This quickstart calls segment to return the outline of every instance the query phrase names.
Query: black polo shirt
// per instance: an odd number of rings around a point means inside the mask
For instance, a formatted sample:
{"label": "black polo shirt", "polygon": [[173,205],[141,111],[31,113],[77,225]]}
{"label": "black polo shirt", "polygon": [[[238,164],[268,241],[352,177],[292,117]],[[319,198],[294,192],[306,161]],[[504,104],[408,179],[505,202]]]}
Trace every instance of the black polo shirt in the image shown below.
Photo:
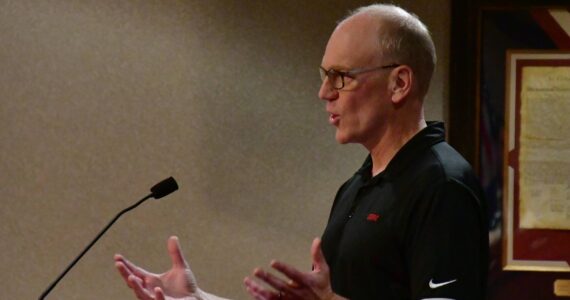
{"label": "black polo shirt", "polygon": [[383,172],[371,178],[372,162],[369,156],[354,176],[342,185],[335,198],[327,226],[322,237],[322,249],[330,267],[332,288],[336,293],[351,299],[421,299],[438,298],[463,299],[484,299],[486,286],[488,251],[488,237],[486,211],[479,183],[470,166],[455,150],[444,141],[444,128],[442,123],[429,123],[427,127],[417,134],[399,150]]}

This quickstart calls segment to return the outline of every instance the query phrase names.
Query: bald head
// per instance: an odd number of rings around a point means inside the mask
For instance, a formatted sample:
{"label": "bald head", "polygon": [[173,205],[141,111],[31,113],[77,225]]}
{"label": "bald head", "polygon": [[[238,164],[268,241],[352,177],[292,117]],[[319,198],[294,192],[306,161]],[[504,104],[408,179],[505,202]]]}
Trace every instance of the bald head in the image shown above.
{"label": "bald head", "polygon": [[330,56],[333,56],[332,63],[329,67],[335,67],[339,69],[345,69],[349,68],[373,66],[382,63],[381,57],[377,54],[380,53],[378,44],[377,33],[378,29],[374,26],[373,19],[366,15],[361,15],[347,19],[339,24],[332,34],[328,42],[324,57],[325,65],[328,65],[326,61]]}
{"label": "bald head", "polygon": [[417,85],[416,88],[417,96],[422,99],[427,92],[434,71],[436,60],[435,48],[429,32],[426,26],[414,15],[395,5],[379,4],[367,6],[359,8],[352,12],[338,24],[337,31],[348,24],[360,23],[362,29],[364,27],[362,34],[366,34],[365,42],[368,42],[368,34],[375,40],[376,57],[382,62],[387,64],[391,63],[404,64],[410,66],[414,73]]}

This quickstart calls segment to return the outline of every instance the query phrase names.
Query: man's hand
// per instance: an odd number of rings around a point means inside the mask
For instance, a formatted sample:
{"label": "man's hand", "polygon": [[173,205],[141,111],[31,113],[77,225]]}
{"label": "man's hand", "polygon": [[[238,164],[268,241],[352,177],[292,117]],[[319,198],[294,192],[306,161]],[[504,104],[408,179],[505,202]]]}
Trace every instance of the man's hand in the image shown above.
{"label": "man's hand", "polygon": [[173,236],[169,238],[167,245],[172,264],[172,268],[166,272],[161,274],[157,274],[151,273],[135,265],[127,260],[119,254],[115,255],[115,265],[121,275],[127,284],[134,292],[137,298],[143,300],[163,300],[172,299],[197,300],[202,299],[202,291],[198,288],[196,280],[188,264],[183,256],[177,237]]}
{"label": "man's hand", "polygon": [[309,272],[302,272],[284,263],[276,261],[272,261],[271,266],[289,278],[289,280],[285,281],[257,267],[252,274],[256,277],[276,290],[271,290],[266,288],[251,278],[246,277],[244,283],[249,294],[254,298],[258,300],[284,300],[288,299],[321,300],[331,300],[344,299],[332,291],[330,280],[329,268],[326,262],[320,246],[320,239],[316,238],[312,243],[311,252],[313,263],[313,270]]}

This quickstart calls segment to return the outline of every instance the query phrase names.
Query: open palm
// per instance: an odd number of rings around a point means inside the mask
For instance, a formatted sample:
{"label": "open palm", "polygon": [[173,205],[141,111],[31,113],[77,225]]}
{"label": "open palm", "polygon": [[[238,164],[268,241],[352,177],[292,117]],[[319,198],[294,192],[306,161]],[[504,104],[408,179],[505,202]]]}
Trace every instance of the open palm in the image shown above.
{"label": "open palm", "polygon": [[127,284],[134,292],[138,299],[145,300],[157,300],[180,299],[188,300],[201,299],[196,280],[188,264],[183,256],[177,237],[170,237],[168,241],[168,250],[172,263],[172,268],[166,272],[161,274],[157,274],[149,272],[135,265],[119,254],[115,255],[115,264],[119,272]]}

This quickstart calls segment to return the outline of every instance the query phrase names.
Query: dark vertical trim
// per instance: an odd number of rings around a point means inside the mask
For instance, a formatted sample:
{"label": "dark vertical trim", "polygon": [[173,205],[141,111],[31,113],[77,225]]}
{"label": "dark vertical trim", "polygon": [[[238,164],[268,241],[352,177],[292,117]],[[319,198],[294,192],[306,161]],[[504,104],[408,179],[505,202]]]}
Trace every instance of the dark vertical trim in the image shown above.
{"label": "dark vertical trim", "polygon": [[452,1],[451,6],[452,15],[451,22],[450,77],[449,117],[448,134],[449,143],[455,148],[478,170],[477,143],[478,130],[476,127],[478,123],[476,119],[477,113],[476,85],[477,63],[477,27],[478,5],[470,0],[464,1]]}

